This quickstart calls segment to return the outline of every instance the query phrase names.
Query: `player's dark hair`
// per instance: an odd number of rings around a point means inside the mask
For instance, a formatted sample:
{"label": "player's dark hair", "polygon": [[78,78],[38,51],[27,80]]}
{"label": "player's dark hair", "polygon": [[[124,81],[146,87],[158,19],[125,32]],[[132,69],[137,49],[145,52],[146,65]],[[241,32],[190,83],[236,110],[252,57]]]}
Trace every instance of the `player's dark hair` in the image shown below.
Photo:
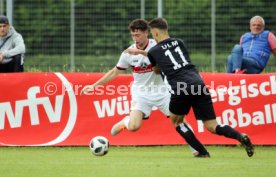
{"label": "player's dark hair", "polygon": [[145,20],[141,19],[138,19],[134,20],[129,24],[128,29],[131,31],[139,30],[143,31],[147,31],[148,29],[148,22]]}
{"label": "player's dark hair", "polygon": [[166,20],[167,19],[161,18],[156,18],[152,20],[151,20],[148,25],[151,27],[149,28],[157,28],[163,30],[168,30],[168,24]]}

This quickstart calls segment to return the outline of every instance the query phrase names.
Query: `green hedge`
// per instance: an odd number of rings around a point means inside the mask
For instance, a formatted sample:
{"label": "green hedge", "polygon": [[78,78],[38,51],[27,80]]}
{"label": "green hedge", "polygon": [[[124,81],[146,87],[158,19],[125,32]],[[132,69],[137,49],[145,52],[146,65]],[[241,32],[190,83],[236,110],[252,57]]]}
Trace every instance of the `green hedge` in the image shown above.
{"label": "green hedge", "polygon": [[[52,72],[70,72],[70,56],[66,55],[39,55],[35,56],[28,56],[25,62],[25,67],[26,71],[41,71],[45,72],[49,71]],[[115,66],[119,58],[119,55],[107,55],[103,56],[75,56],[75,66],[76,64],[75,71],[78,72],[105,72],[109,70]],[[212,72],[210,65],[211,61],[211,55],[204,53],[192,53],[191,56],[192,61],[197,67],[199,71],[206,72]],[[225,72],[227,54],[221,53],[216,56],[216,72]],[[272,55],[264,72],[276,72],[276,59]],[[131,72],[130,70],[127,72]]]}

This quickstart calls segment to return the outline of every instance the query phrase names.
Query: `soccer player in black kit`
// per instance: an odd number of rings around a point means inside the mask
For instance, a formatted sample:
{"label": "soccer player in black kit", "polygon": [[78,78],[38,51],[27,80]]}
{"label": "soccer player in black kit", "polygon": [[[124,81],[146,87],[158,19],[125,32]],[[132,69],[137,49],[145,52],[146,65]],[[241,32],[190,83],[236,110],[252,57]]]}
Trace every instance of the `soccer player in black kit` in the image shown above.
{"label": "soccer player in black kit", "polygon": [[[242,134],[227,125],[218,125],[210,94],[205,84],[194,65],[192,64],[187,50],[182,40],[170,37],[168,31],[168,26],[167,21],[163,18],[156,18],[149,22],[149,25],[152,36],[157,42],[158,44],[149,50],[147,54],[153,66],[157,68],[159,67],[166,78],[171,88],[171,98],[169,108],[171,113],[170,118],[176,129],[180,134],[184,134],[186,129],[190,129],[185,124],[181,126],[185,115],[189,113],[190,108],[192,108],[197,120],[202,120],[205,127],[212,133],[225,136],[226,137],[238,140],[244,147],[249,157],[253,156],[254,152],[253,146],[249,138],[246,134]],[[186,140],[191,145],[197,146],[197,142],[190,139],[186,136]],[[207,155],[209,153],[205,150]]]}

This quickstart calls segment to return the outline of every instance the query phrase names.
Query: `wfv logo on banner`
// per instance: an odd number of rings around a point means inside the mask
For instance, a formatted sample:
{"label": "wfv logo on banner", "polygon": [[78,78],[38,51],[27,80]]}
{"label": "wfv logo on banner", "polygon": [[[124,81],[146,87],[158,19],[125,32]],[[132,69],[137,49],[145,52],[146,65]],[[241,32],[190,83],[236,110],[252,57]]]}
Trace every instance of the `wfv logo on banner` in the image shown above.
{"label": "wfv logo on banner", "polygon": [[[69,136],[73,129],[76,122],[77,116],[77,104],[76,97],[73,90],[71,85],[67,79],[60,73],[55,73],[55,74],[61,82],[64,89],[67,93],[67,95],[63,91],[61,95],[47,95],[42,97],[38,97],[38,94],[41,93],[41,86],[33,86],[28,89],[26,94],[28,98],[21,100],[16,100],[14,103],[10,102],[0,102],[0,132],[1,130],[5,131],[5,126],[8,122],[10,129],[21,128],[22,126],[22,122],[23,118],[29,117],[31,126],[40,126],[40,119],[41,119],[38,107],[43,107],[48,119],[50,124],[53,123],[58,123],[62,121],[61,119],[63,111],[62,110],[64,103],[64,96],[68,95],[69,104],[69,108],[68,118],[64,128],[53,140],[39,144],[32,144],[30,145],[38,146],[53,145],[61,142],[65,140]],[[7,144],[1,141],[0,144],[5,145],[20,145],[18,144]],[[51,102],[49,96],[55,97],[54,102]],[[26,116],[28,112],[30,115]]]}
{"label": "wfv logo on banner", "polygon": [[55,104],[53,107],[50,101],[49,97],[43,97],[37,98],[37,94],[41,93],[40,92],[40,88],[39,86],[35,86],[28,89],[27,98],[28,99],[15,101],[15,112],[13,112],[11,102],[6,102],[0,103],[0,129],[4,129],[5,121],[5,115],[7,115],[7,120],[9,123],[11,128],[17,128],[22,126],[22,120],[23,110],[24,106],[29,108],[29,113],[31,125],[38,125],[40,124],[39,119],[38,106],[41,105],[43,106],[45,110],[49,120],[51,123],[56,122],[60,122],[61,117],[61,113],[64,95],[57,95],[55,100]]}

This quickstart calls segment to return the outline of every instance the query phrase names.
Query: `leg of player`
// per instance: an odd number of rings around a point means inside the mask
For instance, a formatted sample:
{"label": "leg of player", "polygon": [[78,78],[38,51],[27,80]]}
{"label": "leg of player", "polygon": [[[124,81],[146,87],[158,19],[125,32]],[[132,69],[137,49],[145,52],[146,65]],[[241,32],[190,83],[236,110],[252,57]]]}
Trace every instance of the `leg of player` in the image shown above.
{"label": "leg of player", "polygon": [[[170,101],[170,97],[171,97],[169,93],[167,97],[166,94],[164,98],[160,103],[160,104],[157,105],[157,108],[168,118],[170,118],[169,104],[168,104]],[[192,147],[192,146],[188,144],[188,146],[190,149],[193,155],[194,157],[195,155],[195,157],[199,155],[199,152]],[[183,120],[183,124],[184,122],[189,128],[192,132],[194,132],[191,126],[186,122],[184,121],[186,120]],[[181,134],[180,135],[181,137]]]}
{"label": "leg of player", "polygon": [[142,121],[144,116],[145,116],[143,112],[139,110],[132,110],[130,113],[130,118],[127,128],[129,131],[134,132],[138,130],[139,130],[142,125]]}
{"label": "leg of player", "polygon": [[125,128],[129,130],[130,131],[134,132],[140,129],[141,125],[142,125],[143,115],[144,115],[141,111],[137,110],[132,110],[134,111],[131,111],[129,116],[127,116],[113,126],[111,130],[111,134],[114,136],[116,135],[125,129]]}
{"label": "leg of player", "polygon": [[[200,156],[199,152],[192,147],[192,146],[188,144],[188,146],[190,149],[193,155],[193,156],[198,157]],[[187,120],[183,120],[183,124],[186,124],[192,132],[193,134],[194,132],[192,128],[186,121]],[[170,116],[167,116],[168,119]],[[182,135],[178,132],[180,135],[180,136]]]}
{"label": "leg of player", "polygon": [[128,124],[129,120],[129,116],[127,116],[125,117],[117,123],[113,125],[112,129],[111,130],[111,135],[112,135],[114,136],[118,134],[126,128]]}
{"label": "leg of player", "polygon": [[183,123],[184,115],[176,115],[172,113],[171,112],[170,118],[172,123],[175,127],[177,132],[181,135],[192,148],[199,152],[199,154],[194,157],[210,157],[210,155],[203,145],[201,143],[195,136],[193,132],[186,123]]}
{"label": "leg of player", "polygon": [[[192,153],[195,157],[199,156],[199,152],[193,148],[193,147],[188,144],[188,146],[190,149]],[[193,129],[187,122],[183,121],[183,123],[187,125],[192,132],[194,133],[194,130]]]}
{"label": "leg of player", "polygon": [[216,134],[225,136],[226,137],[238,140],[245,148],[246,151],[248,156],[250,157],[253,156],[254,152],[254,149],[249,137],[245,134],[242,134],[235,130],[231,127],[227,125],[218,125],[216,119],[213,119],[209,120],[203,121],[204,125],[207,129],[209,131]]}

